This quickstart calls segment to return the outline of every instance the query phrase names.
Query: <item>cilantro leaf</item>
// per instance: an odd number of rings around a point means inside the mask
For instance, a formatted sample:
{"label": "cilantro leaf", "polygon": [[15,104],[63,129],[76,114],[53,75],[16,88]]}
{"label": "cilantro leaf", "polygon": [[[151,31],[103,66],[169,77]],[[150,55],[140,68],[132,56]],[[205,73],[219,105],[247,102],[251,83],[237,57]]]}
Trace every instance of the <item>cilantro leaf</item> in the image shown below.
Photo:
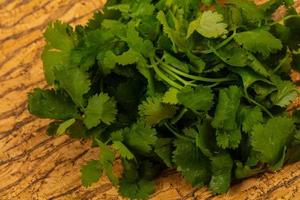
{"label": "cilantro leaf", "polygon": [[256,125],[263,122],[263,115],[261,109],[258,107],[252,108],[246,107],[242,107],[242,108],[239,115],[240,115],[239,118],[241,119],[242,125],[242,130],[247,133],[250,133],[254,126],[255,125]]}
{"label": "cilantro leaf", "polygon": [[216,12],[208,11],[204,11],[196,20],[192,21],[189,25],[187,36],[188,39],[195,31],[207,38],[215,38],[219,37],[228,33],[229,32],[225,29],[227,28],[227,24],[223,23],[223,16],[220,14]]}
{"label": "cilantro leaf", "polygon": [[276,91],[273,95],[272,93],[271,100],[273,101],[274,105],[277,105],[281,107],[285,107],[289,105],[290,103],[296,99],[299,93],[299,92],[295,85],[290,81],[283,81],[277,77],[273,77],[273,82],[277,88],[277,93]]}
{"label": "cilantro leaf", "polygon": [[260,10],[258,6],[256,6],[254,2],[250,0],[229,0],[225,2],[227,3],[225,4],[231,4],[235,6],[239,9],[241,10],[242,14],[248,21],[253,23],[258,22],[264,19],[264,15],[262,11]]}
{"label": "cilantro leaf", "polygon": [[233,162],[232,159],[228,153],[222,153],[224,154],[219,154],[209,159],[211,159],[212,173],[212,177],[210,181],[209,186],[212,191],[217,194],[225,193],[229,188],[231,181],[231,171],[233,166]]}
{"label": "cilantro leaf", "polygon": [[179,49],[183,50],[187,49],[185,40],[182,38],[179,32],[175,30],[169,25],[166,14],[161,10],[157,13],[157,18],[160,23],[163,27],[163,31],[168,37],[171,41],[173,46],[173,49],[176,53],[178,50]]}
{"label": "cilantro leaf", "polygon": [[[141,174],[140,172],[142,167],[138,165],[134,162],[122,159],[123,168],[124,168],[121,180],[120,179],[119,192],[124,196],[133,199],[146,199],[150,194],[154,192],[155,186],[154,182],[151,180],[146,176]],[[152,169],[148,169],[149,172]]]}
{"label": "cilantro leaf", "polygon": [[115,55],[112,51],[108,51],[103,54],[99,54],[97,58],[100,60],[102,69],[104,73],[104,74],[108,74],[115,68],[116,64],[123,65],[123,66],[133,64],[139,62],[139,61],[141,58],[140,54],[135,51],[131,49],[129,49],[129,50],[120,55]]}
{"label": "cilantro leaf", "polygon": [[241,138],[241,134],[238,128],[237,119],[237,114],[240,102],[241,92],[239,88],[235,86],[231,86],[231,87],[220,90],[219,94],[219,98],[216,110],[215,116],[212,122],[212,126],[217,129],[216,133],[216,137],[217,143],[220,147],[225,148],[237,148],[240,142]]}
{"label": "cilantro leaf", "polygon": [[156,134],[156,130],[147,125],[142,122],[138,122],[135,124],[131,126],[133,127],[129,128],[125,128],[123,131],[124,135],[124,141],[126,145],[138,152],[144,154],[150,153],[157,140]]}
{"label": "cilantro leaf", "polygon": [[121,157],[129,160],[134,159],[135,159],[135,157],[130,151],[123,143],[119,141],[115,141],[112,146],[118,151],[119,151]]}
{"label": "cilantro leaf", "polygon": [[69,97],[60,92],[56,92],[52,90],[44,90],[36,88],[33,92],[32,92],[28,94],[28,102],[29,100],[28,106],[29,112],[33,114],[42,118],[50,118],[54,119],[63,120],[69,119],[77,116],[77,109],[75,105]]}
{"label": "cilantro leaf", "polygon": [[194,186],[201,186],[205,184],[209,181],[210,177],[209,160],[201,153],[200,149],[196,147],[193,143],[184,140],[180,140],[178,138],[175,142],[176,149],[173,153],[173,161],[178,171],[180,171],[188,182],[189,182]]}
{"label": "cilantro leaf", "polygon": [[223,129],[218,129],[216,132],[216,139],[218,146],[224,149],[229,148],[234,149],[238,148],[238,147],[240,143],[242,138],[241,131],[238,129],[229,130]]}
{"label": "cilantro leaf", "polygon": [[141,53],[143,56],[148,57],[152,56],[154,53],[154,48],[153,43],[149,40],[145,40],[141,37],[140,37],[139,33],[136,29],[134,24],[133,23],[129,23],[128,26],[127,34],[125,38],[123,38],[127,43],[130,48],[136,51]]}
{"label": "cilantro leaf", "polygon": [[226,46],[216,51],[215,52],[219,58],[221,58],[222,61],[232,66],[239,67],[243,67],[247,65],[249,61],[248,54],[248,52],[244,49],[240,47],[236,44],[235,43],[231,43]]}
{"label": "cilantro leaf", "polygon": [[47,43],[42,53],[42,57],[44,68],[45,77],[49,85],[53,85],[55,78],[54,71],[55,67],[65,65],[69,65],[70,58],[71,52],[74,48],[76,43],[74,36],[72,34],[72,27],[67,24],[58,21],[50,23],[47,28],[44,34]]}
{"label": "cilantro leaf", "polygon": [[196,141],[196,145],[201,151],[204,155],[208,157],[212,157],[213,156],[213,152],[217,149],[215,136],[214,131],[214,130],[211,125],[211,121],[210,120],[206,120],[202,122],[202,124],[197,126],[197,133],[195,137]]}
{"label": "cilantro leaf", "polygon": [[86,164],[81,167],[81,178],[83,186],[88,187],[92,185],[92,183],[93,183],[97,182],[100,178],[102,174],[102,171],[101,166],[98,160],[91,160],[86,163]]}
{"label": "cilantro leaf", "polygon": [[179,103],[177,97],[177,96],[179,92],[179,90],[175,88],[171,87],[167,92],[166,91],[162,99],[163,104],[164,103],[171,104],[175,105]]}
{"label": "cilantro leaf", "polygon": [[240,89],[236,86],[229,86],[231,87],[220,90],[219,94],[219,98],[216,110],[215,116],[212,122],[212,126],[215,128],[223,129],[228,130],[235,130],[237,127],[236,118],[240,102],[241,94],[241,93]]}
{"label": "cilantro leaf", "polygon": [[105,174],[110,180],[114,185],[117,185],[119,181],[115,174],[114,175],[113,168],[113,163],[115,159],[115,155],[114,155],[113,151],[110,150],[109,147],[100,141],[96,139],[96,142],[100,148],[101,152],[100,153],[99,161],[98,161],[101,167],[101,168]]}
{"label": "cilantro leaf", "polygon": [[148,97],[139,107],[139,114],[146,123],[146,124],[151,126],[154,125],[155,125],[162,121],[166,119],[172,118],[176,113],[176,107],[172,105],[163,103],[161,103],[161,98],[159,97]]}
{"label": "cilantro leaf", "polygon": [[236,162],[235,177],[238,179],[246,178],[262,172],[263,172],[262,168],[260,167],[252,168],[247,165],[243,165],[240,161]]}
{"label": "cilantro leaf", "polygon": [[172,139],[170,138],[159,138],[156,143],[154,152],[161,158],[168,167],[171,167],[172,165]]}
{"label": "cilantro leaf", "polygon": [[56,69],[55,72],[55,77],[61,87],[65,89],[72,99],[77,105],[82,107],[84,104],[84,99],[83,95],[87,93],[90,89],[91,82],[90,81],[87,74],[79,69],[80,68],[64,68],[62,69]]}
{"label": "cilantro leaf", "polygon": [[90,129],[97,126],[102,122],[109,125],[110,124],[115,120],[116,114],[117,113],[115,100],[111,98],[106,94],[105,93],[101,93],[98,95],[96,95],[90,98],[87,106],[84,111],[84,122],[86,126]]}
{"label": "cilantro leaf", "polygon": [[266,57],[270,55],[270,54],[282,49],[282,44],[280,40],[276,38],[269,32],[265,30],[261,29],[259,29],[252,31],[248,31],[240,33],[237,33],[234,38],[237,43],[241,45],[246,49],[254,53],[259,53]]}
{"label": "cilantro leaf", "polygon": [[126,197],[128,197],[132,199],[147,199],[149,195],[153,193],[155,189],[155,185],[153,181],[150,181],[142,179],[137,182],[133,182],[125,179],[123,179],[120,181],[120,185],[119,192]]}
{"label": "cilantro leaf", "polygon": [[280,155],[284,147],[293,135],[294,129],[294,125],[293,120],[285,117],[275,117],[271,119],[264,125],[259,124],[255,125],[251,133],[251,143],[253,150],[259,152],[259,159],[263,162],[267,163],[272,164],[279,160]]}
{"label": "cilantro leaf", "polygon": [[194,89],[190,87],[186,87],[180,91],[179,92],[177,95],[177,100],[178,98],[179,103],[183,104],[184,106],[193,110],[207,111],[210,110],[211,107],[213,103],[213,94],[210,88],[206,88],[199,86]]}

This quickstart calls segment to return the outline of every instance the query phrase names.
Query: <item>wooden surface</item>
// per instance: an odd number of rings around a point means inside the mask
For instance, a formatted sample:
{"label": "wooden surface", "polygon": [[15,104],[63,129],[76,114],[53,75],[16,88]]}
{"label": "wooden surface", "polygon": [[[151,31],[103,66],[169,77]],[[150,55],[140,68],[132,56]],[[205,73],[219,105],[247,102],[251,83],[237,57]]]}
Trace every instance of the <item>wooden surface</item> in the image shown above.
{"label": "wooden surface", "polygon": [[[85,23],[95,10],[101,7],[101,0],[0,0],[0,200],[54,200],[58,199],[65,200],[101,199],[106,200],[114,200],[121,199],[117,194],[117,190],[110,184],[106,178],[102,178],[98,183],[87,189],[81,187],[79,170],[81,164],[92,158],[97,158],[97,150],[90,148],[89,142],[73,140],[65,136],[53,138],[45,136],[45,130],[48,120],[40,120],[28,114],[26,94],[35,87],[45,87],[40,57],[42,48],[44,44],[42,33],[49,21],[59,19],[74,24]],[[300,162],[286,167],[278,173],[266,174],[256,178],[252,178],[235,185],[228,193],[214,198],[205,188],[198,190],[192,188],[182,180],[179,174],[172,171],[164,173],[157,183],[157,192],[151,198],[156,200],[205,199],[247,200],[283,199],[300,200]]]}

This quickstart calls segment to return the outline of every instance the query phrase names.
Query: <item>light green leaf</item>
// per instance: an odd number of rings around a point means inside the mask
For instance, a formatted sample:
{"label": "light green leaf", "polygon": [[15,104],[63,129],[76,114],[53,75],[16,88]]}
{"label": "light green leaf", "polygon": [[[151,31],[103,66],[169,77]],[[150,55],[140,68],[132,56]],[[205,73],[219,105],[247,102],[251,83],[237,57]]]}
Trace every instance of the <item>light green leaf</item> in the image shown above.
{"label": "light green leaf", "polygon": [[57,130],[57,135],[61,135],[65,133],[68,128],[73,125],[76,121],[75,119],[70,119],[60,124]]}
{"label": "light green leaf", "polygon": [[227,28],[227,24],[223,23],[223,16],[220,14],[216,12],[208,11],[204,11],[196,20],[192,21],[189,25],[187,36],[188,39],[195,31],[196,31],[202,35],[207,38],[215,38],[219,37],[228,33],[229,32],[225,29]]}

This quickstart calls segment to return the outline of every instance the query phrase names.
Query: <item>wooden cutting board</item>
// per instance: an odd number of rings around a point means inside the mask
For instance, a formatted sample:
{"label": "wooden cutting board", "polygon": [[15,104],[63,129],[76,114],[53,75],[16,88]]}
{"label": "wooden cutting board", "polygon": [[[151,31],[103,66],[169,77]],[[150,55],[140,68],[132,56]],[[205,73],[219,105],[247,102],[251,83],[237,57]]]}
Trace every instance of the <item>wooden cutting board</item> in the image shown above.
{"label": "wooden cutting board", "polygon": [[[117,200],[122,198],[118,196],[117,191],[106,178],[102,178],[98,183],[87,189],[83,188],[80,181],[80,166],[86,161],[93,158],[97,158],[98,154],[97,149],[92,149],[89,142],[74,140],[64,136],[55,138],[46,136],[45,132],[48,121],[39,119],[30,115],[27,110],[27,93],[35,87],[46,87],[43,75],[42,64],[40,57],[44,42],[42,34],[48,22],[58,19],[75,24],[83,24],[91,17],[93,12],[102,6],[101,0],[0,0],[0,200],[52,200],[56,199],[67,200],[99,199],[108,200]],[[248,200],[285,199],[300,200],[300,162],[286,167],[278,173],[266,174],[259,177],[251,178],[233,186],[227,194],[215,197],[204,188],[200,189],[193,188],[184,182],[180,175],[173,171],[164,172],[162,176],[157,181],[157,192],[152,196],[153,200],[209,199]]]}

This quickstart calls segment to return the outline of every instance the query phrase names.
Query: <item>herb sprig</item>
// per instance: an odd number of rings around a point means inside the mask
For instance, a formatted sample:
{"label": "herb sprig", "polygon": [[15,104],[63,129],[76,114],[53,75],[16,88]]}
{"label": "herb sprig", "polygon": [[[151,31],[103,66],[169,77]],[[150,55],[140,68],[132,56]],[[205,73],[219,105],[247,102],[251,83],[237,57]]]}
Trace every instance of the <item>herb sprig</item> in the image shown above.
{"label": "herb sprig", "polygon": [[[105,174],[118,189],[121,195],[134,199],[145,199],[154,192],[154,178],[166,168],[176,168],[192,186],[208,185],[211,191],[216,194],[225,193],[229,188],[232,180],[245,178],[266,171],[276,171],[286,163],[300,160],[300,118],[297,110],[290,114],[286,112],[287,107],[300,94],[295,84],[290,81],[289,73],[292,68],[300,70],[300,17],[293,8],[291,1],[271,0],[259,6],[248,0],[229,0],[224,4],[201,0],[109,0],[102,12],[96,12],[87,25],[73,28],[69,25],[58,21],[50,23],[44,35],[47,42],[42,55],[45,77],[51,89],[36,89],[29,94],[29,111],[38,117],[55,119],[49,125],[47,133],[51,135],[68,134],[72,137],[90,139],[94,141],[94,146],[100,146],[101,152],[98,159],[89,161],[81,169],[83,186],[90,186]],[[287,10],[281,21],[273,21],[272,14],[283,3]],[[121,177],[114,173],[113,168],[114,162],[118,156],[121,160],[123,169]],[[203,11],[199,9],[212,5],[212,9]]]}

